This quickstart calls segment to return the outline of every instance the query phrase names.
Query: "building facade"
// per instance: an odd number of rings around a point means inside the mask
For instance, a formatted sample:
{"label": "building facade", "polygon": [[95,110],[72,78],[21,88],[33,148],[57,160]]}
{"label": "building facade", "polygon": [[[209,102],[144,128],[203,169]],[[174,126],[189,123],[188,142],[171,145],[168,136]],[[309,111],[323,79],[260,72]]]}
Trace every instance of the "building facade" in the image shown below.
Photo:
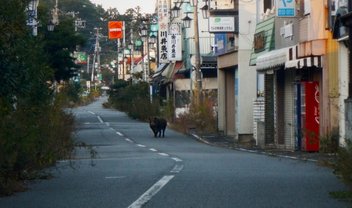
{"label": "building facade", "polygon": [[263,145],[282,149],[310,151],[319,151],[322,139],[326,138],[339,128],[339,121],[341,100],[339,97],[341,90],[339,79],[339,67],[338,44],[332,38],[332,34],[329,25],[329,19],[330,1],[303,0],[284,5],[277,1],[272,3],[271,8],[267,8],[262,20],[257,24],[251,64],[255,64],[258,73],[264,74],[264,98],[263,117],[256,120],[258,124],[263,124],[263,133],[256,138],[258,143]]}
{"label": "building facade", "polygon": [[233,32],[217,32],[215,36],[215,40],[218,69],[218,129],[228,136],[232,136],[237,140],[248,140],[252,139],[253,130],[252,113],[252,102],[255,98],[256,80],[256,72],[248,65],[251,52],[256,19],[256,1],[246,2],[237,0],[233,1],[230,0],[212,1],[210,13],[212,18],[221,17],[233,17],[235,27]]}

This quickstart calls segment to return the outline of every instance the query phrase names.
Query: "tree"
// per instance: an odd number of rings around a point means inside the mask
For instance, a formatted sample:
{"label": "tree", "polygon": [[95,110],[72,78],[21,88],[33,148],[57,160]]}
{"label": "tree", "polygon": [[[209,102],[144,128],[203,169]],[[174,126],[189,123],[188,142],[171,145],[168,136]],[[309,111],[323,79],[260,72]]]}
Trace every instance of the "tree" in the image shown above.
{"label": "tree", "polygon": [[50,32],[46,32],[44,49],[47,55],[50,67],[54,70],[54,78],[56,81],[67,80],[76,75],[79,66],[74,63],[74,59],[72,55],[78,45],[83,45],[85,42],[84,38],[74,32],[74,27],[72,23],[73,22],[72,18],[65,18],[59,22],[61,23],[56,26],[54,31]]}

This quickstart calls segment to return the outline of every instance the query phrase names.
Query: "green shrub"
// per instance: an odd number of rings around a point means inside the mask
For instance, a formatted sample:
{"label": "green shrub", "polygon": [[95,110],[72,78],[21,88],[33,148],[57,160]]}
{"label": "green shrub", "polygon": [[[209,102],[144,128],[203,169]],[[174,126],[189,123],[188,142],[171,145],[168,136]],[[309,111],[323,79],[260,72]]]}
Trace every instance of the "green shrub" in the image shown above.
{"label": "green shrub", "polygon": [[0,120],[0,195],[5,195],[10,194],[21,189],[20,182],[25,179],[38,173],[45,168],[54,164],[58,159],[69,158],[74,146],[71,134],[74,130],[74,119],[72,115],[65,113],[62,109],[62,105],[57,98],[54,104],[45,106],[28,106],[19,104],[16,110],[7,114],[4,118]]}
{"label": "green shrub", "polygon": [[352,192],[352,143],[350,140],[346,140],[346,146],[344,147],[340,147],[338,151],[337,157],[337,161],[335,165],[335,172],[350,188]]}
{"label": "green shrub", "polygon": [[337,153],[339,145],[339,130],[337,129],[333,129],[333,130],[325,135],[321,136],[320,137],[320,152],[327,153]]}

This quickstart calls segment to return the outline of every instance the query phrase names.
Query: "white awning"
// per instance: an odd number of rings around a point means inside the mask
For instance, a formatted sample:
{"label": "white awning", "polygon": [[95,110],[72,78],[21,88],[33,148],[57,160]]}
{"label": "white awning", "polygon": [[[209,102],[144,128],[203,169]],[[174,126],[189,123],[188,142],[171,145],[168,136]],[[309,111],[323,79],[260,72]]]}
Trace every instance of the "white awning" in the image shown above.
{"label": "white awning", "polygon": [[312,67],[323,68],[323,60],[322,56],[316,56],[314,57],[308,57],[294,60],[290,61],[287,61],[285,64],[285,68],[294,68],[299,69]]}
{"label": "white awning", "polygon": [[281,48],[283,49],[274,50],[264,54],[257,57],[256,64],[256,68],[258,71],[262,71],[267,69],[271,69],[280,66],[284,66],[286,61],[288,60],[288,49],[290,48]]}

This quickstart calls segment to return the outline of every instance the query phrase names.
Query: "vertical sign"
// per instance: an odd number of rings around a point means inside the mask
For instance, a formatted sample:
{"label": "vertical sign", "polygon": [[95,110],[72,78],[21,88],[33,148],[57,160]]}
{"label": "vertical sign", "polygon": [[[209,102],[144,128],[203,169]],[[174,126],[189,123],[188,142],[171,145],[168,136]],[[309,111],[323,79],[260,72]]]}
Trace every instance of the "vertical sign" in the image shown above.
{"label": "vertical sign", "polygon": [[182,59],[182,48],[181,35],[175,34],[170,34],[172,35],[168,35],[168,42],[168,60],[171,61],[181,61]]}
{"label": "vertical sign", "polygon": [[159,63],[168,63],[168,50],[167,45],[168,33],[169,13],[169,9],[170,7],[168,3],[168,0],[158,0],[157,4],[158,16],[159,30],[158,34],[159,38],[158,37],[159,43]]}
{"label": "vertical sign", "polygon": [[171,61],[181,61],[182,59],[182,41],[180,31],[181,31],[180,24],[176,23],[172,23],[174,24],[170,24],[169,28],[168,41],[167,39],[168,47],[168,60]]}
{"label": "vertical sign", "polygon": [[32,27],[32,32],[33,36],[37,36],[37,24],[38,26],[37,17],[37,9],[39,2],[39,0],[31,0],[28,5],[26,12],[27,12],[27,25]]}
{"label": "vertical sign", "polygon": [[296,5],[296,1],[294,0],[276,0],[277,10],[277,16],[282,17],[294,17],[296,14],[295,9]]}
{"label": "vertical sign", "polygon": [[119,39],[123,38],[123,21],[109,21],[108,24],[108,31],[109,29],[108,33],[109,39]]}

